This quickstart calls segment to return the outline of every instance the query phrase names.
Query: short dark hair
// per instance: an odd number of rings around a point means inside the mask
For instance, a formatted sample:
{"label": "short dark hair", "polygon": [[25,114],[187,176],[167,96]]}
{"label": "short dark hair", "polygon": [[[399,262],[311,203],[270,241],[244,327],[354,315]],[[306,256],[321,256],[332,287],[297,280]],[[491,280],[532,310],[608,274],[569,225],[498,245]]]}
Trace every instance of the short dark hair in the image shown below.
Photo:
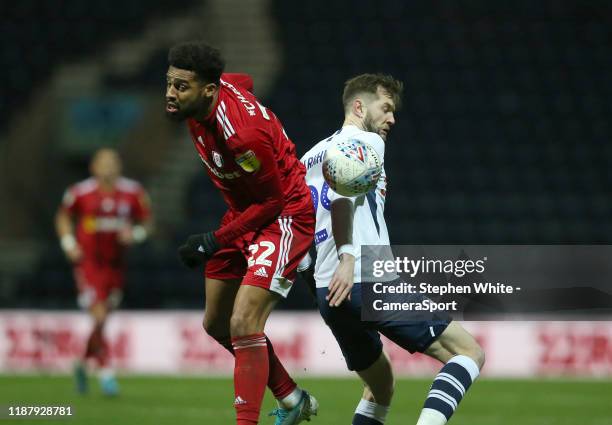
{"label": "short dark hair", "polygon": [[225,67],[225,62],[219,50],[201,41],[191,41],[175,45],[169,50],[168,57],[169,65],[178,68],[195,72],[198,78],[203,81],[209,83],[215,83],[219,84],[221,75]]}
{"label": "short dark hair", "polygon": [[376,95],[379,86],[389,93],[395,104],[398,109],[401,105],[401,96],[403,89],[403,83],[389,75],[381,74],[371,74],[367,73],[353,77],[345,82],[342,100],[345,110],[349,107],[350,102],[360,93],[368,93]]}

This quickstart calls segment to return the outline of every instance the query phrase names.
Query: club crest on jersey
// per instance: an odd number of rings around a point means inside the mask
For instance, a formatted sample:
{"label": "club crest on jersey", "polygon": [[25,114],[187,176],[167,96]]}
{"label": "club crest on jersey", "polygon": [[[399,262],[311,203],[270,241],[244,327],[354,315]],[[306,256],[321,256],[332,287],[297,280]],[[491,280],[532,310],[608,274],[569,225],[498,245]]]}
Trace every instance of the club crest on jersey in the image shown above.
{"label": "club crest on jersey", "polygon": [[212,151],[213,156],[213,160],[216,165],[220,168],[224,167],[223,166],[223,159],[221,155],[217,152],[216,151]]}
{"label": "club crest on jersey", "polygon": [[248,151],[236,157],[236,161],[239,166],[245,171],[249,173],[255,172],[260,169],[261,164],[255,154],[252,150],[248,150]]}
{"label": "club crest on jersey", "polygon": [[104,198],[102,201],[101,205],[102,211],[107,212],[107,213],[112,211],[115,206],[115,202],[114,199],[110,198]]}

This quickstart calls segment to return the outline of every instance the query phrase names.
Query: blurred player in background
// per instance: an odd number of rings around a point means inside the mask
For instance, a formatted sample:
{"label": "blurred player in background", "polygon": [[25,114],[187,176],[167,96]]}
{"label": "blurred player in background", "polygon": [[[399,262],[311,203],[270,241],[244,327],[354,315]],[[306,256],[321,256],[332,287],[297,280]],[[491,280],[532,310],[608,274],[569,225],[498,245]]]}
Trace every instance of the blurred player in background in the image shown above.
{"label": "blurred player in background", "polygon": [[[356,371],[365,383],[365,390],[355,412],[353,425],[379,425],[385,422],[394,389],[394,378],[389,360],[383,350],[379,332],[412,353],[416,351],[422,352],[445,363],[432,385],[417,425],[442,425],[446,423],[477,376],[484,362],[484,353],[473,337],[458,324],[449,320],[361,322],[361,280],[360,245],[390,245],[383,213],[387,188],[384,167],[385,140],[395,121],[394,111],[399,104],[403,85],[392,77],[378,74],[362,74],[345,82],[343,100],[345,119],[342,128],[313,147],[301,160],[307,167],[307,183],[319,193],[320,205],[316,209],[316,230],[315,239],[317,254],[314,276],[320,312],[339,344],[349,369]],[[329,142],[356,139],[372,145],[383,161],[383,171],[376,188],[365,195],[353,198],[341,196],[325,187],[322,169],[322,159]],[[308,255],[300,265],[300,270],[309,270],[311,260]]]}
{"label": "blurred player in background", "polygon": [[117,395],[118,387],[109,359],[108,345],[104,337],[104,326],[109,312],[117,307],[121,299],[124,279],[124,251],[127,246],[144,241],[153,229],[148,196],[139,183],[121,176],[121,161],[116,151],[109,149],[100,149],[94,155],[90,165],[91,177],[68,188],[55,218],[56,229],[63,251],[74,267],[74,273],[77,285],[79,305],[90,312],[94,322],[82,360],[75,367],[76,388],[81,394],[87,391],[86,365],[88,360],[94,359],[98,365],[102,391],[107,395]]}
{"label": "blurred player in background", "polygon": [[206,298],[204,329],[235,357],[234,382],[237,425],[257,424],[266,385],[270,388],[280,405],[272,414],[277,416],[276,424],[296,424],[317,413],[317,401],[295,384],[281,363],[264,331],[266,321],[275,304],[288,294],[296,275],[297,266],[312,244],[315,218],[310,194],[304,180],[305,169],[296,157],[295,148],[276,116],[253,97],[251,77],[241,74],[223,74],[224,62],[218,50],[200,42],[175,45],[169,52],[169,68],[167,73],[166,114],[173,120],[186,120],[195,147],[213,183],[220,191],[229,208],[217,229],[190,236],[179,250],[179,255],[185,266],[196,267],[205,262],[205,284]]}

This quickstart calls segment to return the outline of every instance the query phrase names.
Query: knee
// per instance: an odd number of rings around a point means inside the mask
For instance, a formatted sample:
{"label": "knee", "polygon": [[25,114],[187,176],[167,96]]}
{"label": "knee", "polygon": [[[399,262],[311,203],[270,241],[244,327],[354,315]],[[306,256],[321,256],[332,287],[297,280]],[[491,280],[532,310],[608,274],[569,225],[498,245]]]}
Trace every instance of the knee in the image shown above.
{"label": "knee", "polygon": [[477,343],[474,343],[461,352],[455,353],[457,354],[464,355],[472,359],[477,365],[481,371],[485,363],[485,353],[481,346]]}
{"label": "knee", "polygon": [[485,353],[481,346],[477,343],[473,354],[474,357],[472,357],[478,366],[481,371],[485,363],[486,358]]}
{"label": "knee", "polygon": [[223,324],[213,319],[212,320],[205,317],[202,324],[204,329],[207,334],[217,341],[224,340],[229,338],[229,330],[227,324]]}
{"label": "knee", "polygon": [[232,337],[237,337],[249,335],[264,331],[257,328],[258,321],[257,318],[247,312],[234,312],[230,320],[230,333]]}

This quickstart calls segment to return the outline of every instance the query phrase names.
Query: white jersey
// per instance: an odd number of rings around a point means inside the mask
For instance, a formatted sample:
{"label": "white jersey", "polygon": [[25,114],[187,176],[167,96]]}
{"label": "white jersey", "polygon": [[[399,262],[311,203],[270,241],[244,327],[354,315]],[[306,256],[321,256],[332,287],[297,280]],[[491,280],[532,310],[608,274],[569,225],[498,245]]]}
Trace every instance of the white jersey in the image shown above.
{"label": "white jersey", "polygon": [[[384,210],[386,191],[386,176],[384,168],[384,155],[385,145],[382,139],[378,134],[361,130],[355,126],[351,125],[344,127],[328,138],[319,142],[304,155],[301,160],[307,170],[306,181],[311,191],[316,212],[316,225],[314,242],[316,247],[317,255],[314,275],[317,287],[327,287],[339,263],[338,256],[331,223],[331,203],[335,200],[341,198],[352,199],[354,206],[353,231],[352,239],[355,250],[355,260],[354,282],[372,281],[361,277],[361,245],[380,245],[389,246],[389,238],[384,216]],[[334,192],[324,180],[322,169],[323,158],[328,145],[333,141],[340,141],[356,139],[369,144],[376,150],[382,162],[382,173],[375,189],[366,194],[351,198],[345,197]]]}

